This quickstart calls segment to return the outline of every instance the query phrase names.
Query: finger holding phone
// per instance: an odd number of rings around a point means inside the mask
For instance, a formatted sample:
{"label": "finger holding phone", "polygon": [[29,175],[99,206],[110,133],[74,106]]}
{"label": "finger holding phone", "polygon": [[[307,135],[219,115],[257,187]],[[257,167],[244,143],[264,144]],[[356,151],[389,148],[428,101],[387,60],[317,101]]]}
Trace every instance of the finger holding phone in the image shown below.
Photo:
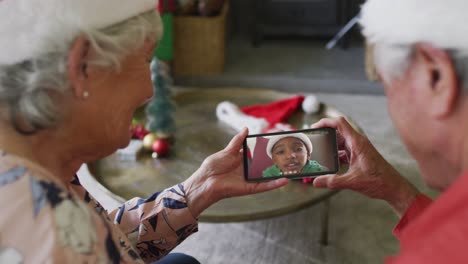
{"label": "finger holding phone", "polygon": [[415,197],[419,194],[419,191],[409,182],[396,171],[380,154],[366,137],[358,132],[348,123],[344,117],[336,118],[325,118],[312,125],[311,128],[331,127],[337,129],[337,142],[339,150],[340,161],[349,163],[349,169],[343,175],[335,174],[317,177],[313,183],[316,188],[345,189],[356,191],[371,198],[386,200],[398,215],[402,216]]}
{"label": "finger holding phone", "polygon": [[184,183],[187,195],[187,202],[194,217],[198,217],[203,211],[213,204],[225,198],[233,197],[252,194],[263,192],[275,189],[288,184],[288,179],[277,179],[273,181],[252,183],[244,181],[243,170],[243,160],[242,145],[244,140],[248,133],[248,129],[245,129],[237,134],[224,149],[207,157],[203,162],[199,169],[188,179]]}

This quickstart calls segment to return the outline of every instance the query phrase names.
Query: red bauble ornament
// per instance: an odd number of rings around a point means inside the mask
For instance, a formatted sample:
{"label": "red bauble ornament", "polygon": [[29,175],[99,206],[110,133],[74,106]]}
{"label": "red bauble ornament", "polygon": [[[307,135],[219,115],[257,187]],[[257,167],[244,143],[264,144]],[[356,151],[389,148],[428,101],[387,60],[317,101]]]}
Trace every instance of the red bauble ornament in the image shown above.
{"label": "red bauble ornament", "polygon": [[134,124],[130,126],[130,129],[132,136],[133,139],[139,139],[141,140],[150,132],[144,128],[143,124]]}
{"label": "red bauble ornament", "polygon": [[152,150],[159,155],[157,156],[159,157],[163,157],[168,155],[169,154],[170,146],[169,142],[166,140],[162,139],[159,139],[155,140],[152,146]]}

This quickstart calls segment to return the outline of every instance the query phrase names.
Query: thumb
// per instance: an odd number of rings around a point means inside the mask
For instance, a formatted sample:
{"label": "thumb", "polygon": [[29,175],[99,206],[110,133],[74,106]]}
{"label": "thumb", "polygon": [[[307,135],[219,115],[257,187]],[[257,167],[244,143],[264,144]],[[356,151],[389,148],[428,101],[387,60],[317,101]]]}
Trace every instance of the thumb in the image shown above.
{"label": "thumb", "polygon": [[225,149],[225,150],[230,151],[234,151],[238,152],[241,148],[244,140],[248,134],[248,130],[247,128],[243,128],[242,131],[232,138],[230,142]]}
{"label": "thumb", "polygon": [[328,175],[316,177],[313,182],[314,187],[319,188],[339,189],[342,189],[343,187],[341,183],[342,183],[342,178],[344,178],[340,175],[335,174],[333,175]]}

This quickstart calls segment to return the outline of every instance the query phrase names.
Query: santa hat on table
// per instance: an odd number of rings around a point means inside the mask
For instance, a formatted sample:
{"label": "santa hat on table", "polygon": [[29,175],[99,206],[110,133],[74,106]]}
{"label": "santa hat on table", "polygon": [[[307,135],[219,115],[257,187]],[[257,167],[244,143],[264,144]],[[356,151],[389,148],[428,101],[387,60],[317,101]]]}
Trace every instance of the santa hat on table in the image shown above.
{"label": "santa hat on table", "polygon": [[287,123],[287,119],[301,108],[307,113],[314,113],[318,111],[320,107],[320,103],[314,95],[310,95],[306,96],[302,95],[301,95],[279,100],[265,104],[247,106],[240,108],[231,102],[226,101],[219,104],[216,110],[216,113],[219,120],[227,124],[239,132],[244,127],[249,127],[249,134],[256,134],[283,131],[294,130],[296,129]]}
{"label": "santa hat on table", "polygon": [[[0,0],[0,65],[12,65],[42,54],[53,52],[60,43],[72,41],[80,32],[107,27],[156,8],[158,0]],[[161,25],[154,26],[162,27]]]}

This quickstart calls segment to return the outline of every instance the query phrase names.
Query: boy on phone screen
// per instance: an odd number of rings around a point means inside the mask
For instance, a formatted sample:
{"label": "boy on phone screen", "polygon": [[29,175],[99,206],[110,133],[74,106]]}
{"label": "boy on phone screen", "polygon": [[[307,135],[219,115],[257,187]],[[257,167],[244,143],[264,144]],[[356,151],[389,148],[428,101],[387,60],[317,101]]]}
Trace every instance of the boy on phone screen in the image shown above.
{"label": "boy on phone screen", "polygon": [[310,157],[313,150],[313,146],[311,141],[308,136],[302,133],[296,133],[294,134],[278,135],[270,137],[266,149],[267,154],[272,160],[274,164],[263,171],[262,176],[265,177],[272,177],[314,173],[316,172],[327,171],[328,169],[314,160],[310,160]]}

